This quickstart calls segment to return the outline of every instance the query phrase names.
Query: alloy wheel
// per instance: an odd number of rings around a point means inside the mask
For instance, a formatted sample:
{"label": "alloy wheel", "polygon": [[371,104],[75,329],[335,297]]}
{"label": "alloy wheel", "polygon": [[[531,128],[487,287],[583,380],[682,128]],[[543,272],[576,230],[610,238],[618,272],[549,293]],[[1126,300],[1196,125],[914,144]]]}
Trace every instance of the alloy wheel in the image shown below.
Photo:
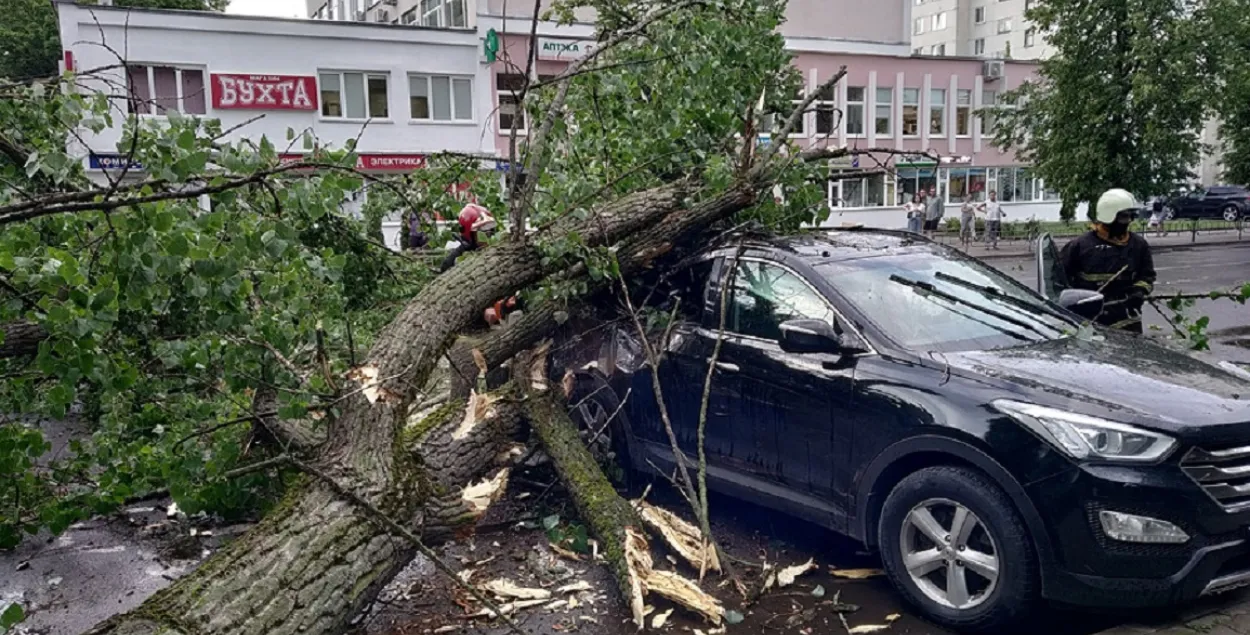
{"label": "alloy wheel", "polygon": [[1175,208],[1169,206],[1164,208],[1163,220],[1168,221],[1174,220],[1176,216],[1176,212]]}
{"label": "alloy wheel", "polygon": [[933,498],[916,505],[904,519],[899,536],[903,564],[912,581],[925,596],[942,606],[959,610],[971,609],[983,603],[990,597],[997,586],[1001,566],[995,541],[988,528],[975,513],[963,505],[947,499]]}
{"label": "alloy wheel", "polygon": [[1230,205],[1224,209],[1222,214],[1223,218],[1226,222],[1236,222],[1240,216],[1240,210],[1235,206]]}

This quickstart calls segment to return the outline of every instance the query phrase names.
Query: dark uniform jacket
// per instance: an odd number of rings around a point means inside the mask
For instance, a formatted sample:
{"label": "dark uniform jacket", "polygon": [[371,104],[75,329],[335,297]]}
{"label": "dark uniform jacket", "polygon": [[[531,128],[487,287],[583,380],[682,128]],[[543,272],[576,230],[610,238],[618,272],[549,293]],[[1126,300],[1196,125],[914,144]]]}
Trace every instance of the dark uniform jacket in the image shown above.
{"label": "dark uniform jacket", "polygon": [[1126,320],[1137,318],[1136,326],[1129,325],[1129,330],[1141,332],[1140,314],[1144,297],[1152,292],[1157,277],[1149,244],[1144,237],[1134,233],[1129,233],[1127,242],[1121,244],[1105,239],[1096,231],[1091,231],[1070,241],[1061,251],[1060,262],[1068,280],[1068,287],[1097,291],[1101,289],[1108,305],[1098,322],[1108,326],[1119,325]]}

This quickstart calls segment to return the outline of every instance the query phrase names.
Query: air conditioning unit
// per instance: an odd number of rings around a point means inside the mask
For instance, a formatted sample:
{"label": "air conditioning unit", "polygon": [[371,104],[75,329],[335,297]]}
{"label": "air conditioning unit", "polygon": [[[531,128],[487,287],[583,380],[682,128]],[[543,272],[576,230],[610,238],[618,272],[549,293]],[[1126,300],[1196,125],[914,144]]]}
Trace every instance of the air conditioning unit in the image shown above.
{"label": "air conditioning unit", "polygon": [[983,72],[982,74],[985,79],[989,81],[995,81],[1004,77],[1004,62],[1001,60],[989,60],[984,62]]}
{"label": "air conditioning unit", "polygon": [[390,15],[388,11],[384,10],[379,10],[376,15],[375,21],[381,23],[390,22]]}
{"label": "air conditioning unit", "polygon": [[354,20],[360,22],[366,21],[366,11],[356,11],[354,14]]}

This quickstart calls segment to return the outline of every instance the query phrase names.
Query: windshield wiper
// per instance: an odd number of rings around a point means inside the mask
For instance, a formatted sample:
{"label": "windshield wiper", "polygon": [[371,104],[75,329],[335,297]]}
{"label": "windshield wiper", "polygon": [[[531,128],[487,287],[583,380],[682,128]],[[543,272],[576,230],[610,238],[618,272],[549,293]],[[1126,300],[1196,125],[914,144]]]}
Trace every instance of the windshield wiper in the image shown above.
{"label": "windshield wiper", "polygon": [[987,285],[979,285],[942,272],[936,272],[935,277],[940,280],[977,292],[985,296],[1002,300],[1016,307],[1037,315],[1044,315],[1057,318],[1067,322],[1071,321],[1058,312],[1041,305],[1034,304],[1007,294],[995,287]]}
{"label": "windshield wiper", "polygon": [[938,289],[930,283],[911,280],[894,274],[888,279],[892,282],[900,284],[942,299],[955,304],[968,307],[1007,323],[1014,325],[1032,332],[1043,339],[1052,339],[1029,323],[977,303],[968,301],[946,292]]}

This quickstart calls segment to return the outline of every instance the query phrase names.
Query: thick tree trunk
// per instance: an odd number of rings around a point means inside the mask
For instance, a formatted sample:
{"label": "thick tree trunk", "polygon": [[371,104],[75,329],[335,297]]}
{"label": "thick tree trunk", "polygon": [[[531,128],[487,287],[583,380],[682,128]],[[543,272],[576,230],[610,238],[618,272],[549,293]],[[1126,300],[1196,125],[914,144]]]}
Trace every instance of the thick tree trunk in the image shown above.
{"label": "thick tree trunk", "polygon": [[[150,599],[133,612],[100,626],[99,633],[141,633],[154,632],[248,634],[300,632],[305,635],[340,632],[412,556],[412,549],[401,539],[382,530],[360,509],[336,497],[323,483],[310,483],[293,491],[284,505],[267,516],[265,522],[202,565],[199,570]],[[452,439],[432,452],[416,460],[404,448],[409,404],[455,336],[469,326],[489,303],[535,283],[554,271],[557,263],[546,263],[532,241],[526,244],[504,244],[474,254],[427,286],[382,333],[364,365],[351,374],[358,388],[339,403],[342,415],[330,422],[328,438],[314,463],[335,480],[401,523],[416,523],[427,500],[451,497],[468,483],[446,475],[455,465],[482,469],[501,451],[461,454],[479,436],[496,440],[499,435],[489,426],[477,426],[452,432]],[[559,237],[576,230],[590,246],[616,243],[683,206],[688,185],[682,182],[627,196],[604,207],[587,222],[566,217],[544,231]]]}

